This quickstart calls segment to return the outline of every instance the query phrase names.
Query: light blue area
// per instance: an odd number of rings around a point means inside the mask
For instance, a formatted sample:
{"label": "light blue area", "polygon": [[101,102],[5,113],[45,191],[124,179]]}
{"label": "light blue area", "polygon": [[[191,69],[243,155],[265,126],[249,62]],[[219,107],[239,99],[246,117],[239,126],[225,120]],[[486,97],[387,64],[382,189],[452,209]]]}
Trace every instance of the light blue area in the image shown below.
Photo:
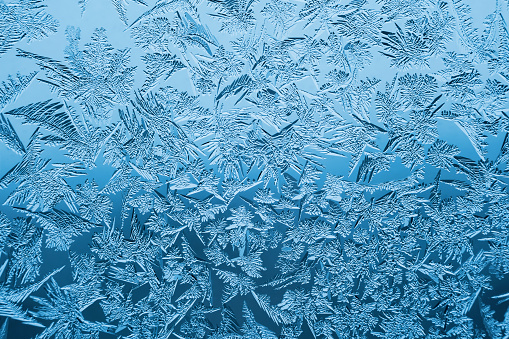
{"label": "light blue area", "polygon": [[[288,0],[0,0],[0,248],[0,338],[507,338],[509,331],[507,276],[509,272],[508,194],[509,124],[508,95],[509,64],[508,1]],[[36,71],[32,81],[23,84],[20,78]]]}

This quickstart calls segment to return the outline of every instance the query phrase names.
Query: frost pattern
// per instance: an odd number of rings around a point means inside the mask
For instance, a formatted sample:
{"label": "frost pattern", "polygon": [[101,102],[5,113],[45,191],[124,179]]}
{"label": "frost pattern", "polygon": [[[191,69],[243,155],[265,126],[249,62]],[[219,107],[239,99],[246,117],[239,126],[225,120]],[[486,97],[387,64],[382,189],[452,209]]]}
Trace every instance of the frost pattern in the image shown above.
{"label": "frost pattern", "polygon": [[[355,0],[350,2],[329,0],[136,0],[88,1],[0,0],[0,62],[6,65],[0,84],[0,199],[0,338],[215,338],[286,339],[297,338],[509,338],[509,174],[509,35],[505,18],[509,16],[508,0],[482,1],[482,6],[466,0]],[[68,18],[59,7],[70,8]],[[71,18],[74,10],[82,19]]]}

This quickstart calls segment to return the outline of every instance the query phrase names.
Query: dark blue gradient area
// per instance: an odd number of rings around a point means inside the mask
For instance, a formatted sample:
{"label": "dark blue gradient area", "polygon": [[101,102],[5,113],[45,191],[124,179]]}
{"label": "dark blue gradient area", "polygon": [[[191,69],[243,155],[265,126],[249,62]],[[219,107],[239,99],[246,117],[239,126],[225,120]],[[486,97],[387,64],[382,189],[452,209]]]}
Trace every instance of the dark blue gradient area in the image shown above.
{"label": "dark blue gradient area", "polygon": [[123,339],[352,339],[382,338],[389,339],[509,339],[509,96],[509,0],[0,0],[0,289],[0,338]]}

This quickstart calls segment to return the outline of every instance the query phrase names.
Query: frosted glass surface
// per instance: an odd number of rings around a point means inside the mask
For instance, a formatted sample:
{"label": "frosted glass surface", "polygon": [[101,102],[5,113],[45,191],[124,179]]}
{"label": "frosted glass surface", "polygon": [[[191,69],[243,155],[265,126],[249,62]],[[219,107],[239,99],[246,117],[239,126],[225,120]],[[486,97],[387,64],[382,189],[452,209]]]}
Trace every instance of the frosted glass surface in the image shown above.
{"label": "frosted glass surface", "polygon": [[451,338],[509,338],[509,104],[509,60],[509,0],[0,0],[0,299],[0,338],[250,339]]}

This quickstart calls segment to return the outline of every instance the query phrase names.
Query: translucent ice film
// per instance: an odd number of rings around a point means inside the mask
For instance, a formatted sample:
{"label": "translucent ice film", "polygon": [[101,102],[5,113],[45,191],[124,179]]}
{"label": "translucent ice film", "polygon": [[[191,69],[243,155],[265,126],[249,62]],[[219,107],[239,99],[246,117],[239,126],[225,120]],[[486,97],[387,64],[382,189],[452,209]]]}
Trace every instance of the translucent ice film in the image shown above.
{"label": "translucent ice film", "polygon": [[509,0],[0,0],[0,339],[200,339],[418,339],[509,339]]}

